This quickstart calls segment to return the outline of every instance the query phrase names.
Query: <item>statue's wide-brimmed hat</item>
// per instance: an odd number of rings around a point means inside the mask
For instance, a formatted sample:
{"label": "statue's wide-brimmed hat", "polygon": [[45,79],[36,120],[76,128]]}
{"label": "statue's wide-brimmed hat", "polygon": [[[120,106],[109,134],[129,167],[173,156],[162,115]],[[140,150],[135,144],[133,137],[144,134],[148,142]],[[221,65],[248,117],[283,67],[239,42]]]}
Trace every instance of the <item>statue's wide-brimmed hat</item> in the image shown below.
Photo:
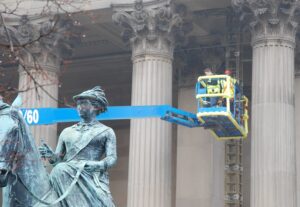
{"label": "statue's wide-brimmed hat", "polygon": [[105,95],[104,90],[99,86],[97,86],[92,89],[85,91],[77,95],[73,96],[73,100],[76,101],[80,99],[88,99],[92,101],[95,105],[95,103],[105,111],[107,110],[108,102]]}

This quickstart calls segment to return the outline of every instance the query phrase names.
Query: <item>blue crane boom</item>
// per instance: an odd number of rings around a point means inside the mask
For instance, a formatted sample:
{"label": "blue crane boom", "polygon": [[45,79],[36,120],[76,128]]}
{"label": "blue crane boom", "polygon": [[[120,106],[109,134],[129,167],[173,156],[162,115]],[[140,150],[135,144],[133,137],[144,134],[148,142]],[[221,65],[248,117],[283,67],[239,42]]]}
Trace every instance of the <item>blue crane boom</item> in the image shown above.
{"label": "blue crane boom", "polygon": [[[179,124],[188,127],[195,127],[204,126],[199,121],[196,114],[178,109],[175,108],[168,105],[157,105],[153,106],[114,106],[108,107],[108,111],[97,116],[97,120],[120,120],[142,118],[159,118],[166,121],[173,123]],[[21,109],[21,114],[22,112],[24,118],[29,125],[47,125],[66,122],[76,122],[80,120],[80,119],[75,108],[30,108],[26,109]]]}
{"label": "blue crane boom", "polygon": [[[197,114],[178,109],[168,105],[138,106],[116,106],[108,107],[107,112],[101,114],[96,118],[99,120],[118,120],[144,118],[159,118],[166,121],[188,127],[203,127],[211,130],[211,133],[219,140],[237,139],[246,138],[248,133],[248,121],[249,117],[248,112],[248,101],[247,97],[243,95],[236,80],[230,76],[224,75],[215,75],[211,76],[200,76],[196,85]],[[29,125],[46,125],[67,122],[76,122],[80,120],[80,118],[75,108],[31,108],[27,109],[21,109],[24,118]]]}

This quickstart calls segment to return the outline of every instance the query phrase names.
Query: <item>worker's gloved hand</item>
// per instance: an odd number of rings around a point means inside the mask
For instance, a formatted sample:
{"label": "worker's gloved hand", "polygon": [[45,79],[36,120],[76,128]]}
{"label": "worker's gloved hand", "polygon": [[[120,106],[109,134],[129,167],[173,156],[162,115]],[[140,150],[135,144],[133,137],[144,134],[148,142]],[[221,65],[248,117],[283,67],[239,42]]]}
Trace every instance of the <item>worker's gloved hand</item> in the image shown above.
{"label": "worker's gloved hand", "polygon": [[42,158],[52,158],[55,154],[51,148],[50,146],[49,146],[45,143],[43,143],[42,146],[41,145],[38,149]]}
{"label": "worker's gloved hand", "polygon": [[100,161],[87,161],[84,167],[85,170],[89,172],[92,172],[101,171],[101,165]]}

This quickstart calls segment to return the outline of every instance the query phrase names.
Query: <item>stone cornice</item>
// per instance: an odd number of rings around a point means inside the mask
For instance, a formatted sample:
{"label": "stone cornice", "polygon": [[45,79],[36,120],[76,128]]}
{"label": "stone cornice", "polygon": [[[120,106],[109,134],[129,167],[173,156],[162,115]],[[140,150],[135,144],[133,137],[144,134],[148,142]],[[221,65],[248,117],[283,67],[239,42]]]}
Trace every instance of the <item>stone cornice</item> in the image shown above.
{"label": "stone cornice", "polygon": [[[40,16],[44,12],[43,9],[48,3],[47,10],[48,14],[58,13],[62,14],[66,13],[76,13],[82,11],[90,11],[95,10],[108,9],[112,8],[116,11],[117,10],[124,10],[128,11],[128,9],[132,8],[133,0],[122,0],[120,5],[120,0],[84,0],[62,1],[58,1],[60,5],[55,4],[54,1],[38,0],[21,0],[21,2],[15,13],[19,16],[24,15],[28,15],[33,17],[36,16]],[[0,8],[0,11],[4,11],[5,9],[14,10],[17,5],[15,0],[1,0]],[[154,7],[155,5],[161,6],[166,3],[168,3],[172,0],[144,0],[145,6]],[[16,22],[16,18],[13,14],[10,18],[11,22]]]}
{"label": "stone cornice", "polygon": [[296,10],[298,10],[300,5],[298,1],[294,2],[281,0],[283,1],[265,0],[232,0],[232,4],[235,9],[240,13],[241,20],[249,22],[250,29],[252,33],[252,38],[253,44],[259,42],[263,39],[285,39],[288,41],[294,42],[298,24],[296,20],[295,15]]}
{"label": "stone cornice", "polygon": [[[114,2],[111,6],[114,12],[118,12],[122,11],[127,12],[131,12],[135,11],[136,8],[135,7],[137,0],[136,2],[130,3],[114,4]],[[153,0],[149,1],[146,1],[148,2],[143,1],[143,7],[147,9],[153,9],[161,7],[168,5],[170,5],[171,1],[172,0]]]}
{"label": "stone cornice", "polygon": [[[23,0],[19,1],[11,0],[1,0],[0,9],[0,11],[5,11],[5,10],[9,11],[14,10],[14,15],[10,15],[12,22],[18,16],[26,15],[31,16],[41,16],[41,14],[56,14],[75,13],[83,10],[85,11],[110,8],[113,0],[88,0],[90,1],[84,0],[58,1],[34,0]],[[129,1],[131,0],[126,0]]]}

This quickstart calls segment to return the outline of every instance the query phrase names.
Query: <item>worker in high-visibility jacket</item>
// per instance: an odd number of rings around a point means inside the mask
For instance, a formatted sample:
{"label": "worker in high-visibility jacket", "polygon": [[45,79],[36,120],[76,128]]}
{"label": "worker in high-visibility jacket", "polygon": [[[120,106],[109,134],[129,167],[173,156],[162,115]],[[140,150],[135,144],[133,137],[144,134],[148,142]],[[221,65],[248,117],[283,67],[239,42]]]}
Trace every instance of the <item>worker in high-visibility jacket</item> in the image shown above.
{"label": "worker in high-visibility jacket", "polygon": [[[230,106],[230,109],[233,114],[233,108],[235,92],[235,88],[238,88],[236,87],[237,81],[236,79],[232,77],[232,70],[228,69],[227,68],[224,72],[224,74],[230,76],[231,78],[229,82],[228,83],[227,78],[225,81],[225,79],[221,81],[222,88],[222,92],[223,94],[227,94],[229,89]],[[224,95],[223,100],[223,106],[226,106],[226,98]]]}
{"label": "worker in high-visibility jacket", "polygon": [[[219,80],[211,78],[210,78],[205,81],[201,81],[202,86],[206,88],[207,94],[216,94],[221,93],[222,89],[221,87],[221,83]],[[205,106],[209,106],[212,107],[217,105],[218,97],[209,97],[204,100]],[[214,74],[211,69],[212,68],[206,68],[204,71],[205,76],[210,76],[214,75]]]}
{"label": "worker in high-visibility jacket", "polygon": [[223,80],[222,83],[222,93],[224,93],[228,92],[229,89],[230,93],[230,97],[231,99],[234,98],[235,86],[237,84],[237,80],[236,79],[232,77],[232,70],[228,69],[227,68],[224,72],[224,74],[230,76],[231,78],[229,83],[228,84],[227,80]]}

